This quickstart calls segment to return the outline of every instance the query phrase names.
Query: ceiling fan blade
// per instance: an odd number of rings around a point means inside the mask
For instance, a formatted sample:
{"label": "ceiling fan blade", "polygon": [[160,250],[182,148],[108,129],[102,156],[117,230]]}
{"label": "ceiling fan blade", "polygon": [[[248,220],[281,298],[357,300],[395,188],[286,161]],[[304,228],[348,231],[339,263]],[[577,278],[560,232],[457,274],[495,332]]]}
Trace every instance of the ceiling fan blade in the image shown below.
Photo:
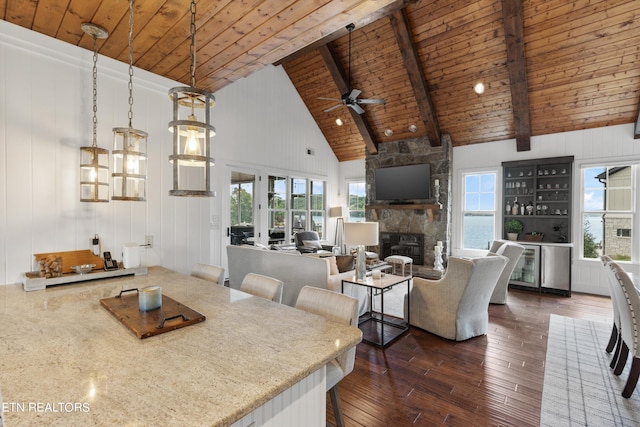
{"label": "ceiling fan blade", "polygon": [[341,103],[339,104],[337,104],[322,111],[327,112],[328,112],[333,110],[337,108],[342,106],[343,104]]}
{"label": "ceiling fan blade", "polygon": [[355,101],[359,104],[385,104],[385,100],[383,99],[359,99]]}
{"label": "ceiling fan blade", "polygon": [[356,103],[352,103],[347,105],[352,108],[359,114],[363,114],[365,111],[364,109],[357,104]]}
{"label": "ceiling fan blade", "polygon": [[353,100],[355,100],[361,93],[361,91],[357,89],[353,89],[349,95],[348,97]]}
{"label": "ceiling fan blade", "polygon": [[319,97],[316,99],[323,100],[339,101],[343,101],[341,99],[337,98],[320,97]]}

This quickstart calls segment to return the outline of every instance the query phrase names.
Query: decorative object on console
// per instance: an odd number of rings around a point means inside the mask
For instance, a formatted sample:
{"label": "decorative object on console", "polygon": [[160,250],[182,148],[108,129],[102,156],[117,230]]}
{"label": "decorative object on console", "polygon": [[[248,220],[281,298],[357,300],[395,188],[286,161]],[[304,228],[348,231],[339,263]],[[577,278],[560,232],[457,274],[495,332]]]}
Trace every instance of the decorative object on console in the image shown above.
{"label": "decorative object on console", "polygon": [[113,189],[112,200],[138,201],[146,201],[147,136],[147,132],[132,128],[133,110],[133,27],[134,18],[133,7],[133,0],[129,0],[129,30],[128,37],[129,81],[128,85],[129,95],[128,128],[113,128],[114,137],[112,154],[113,158]]}
{"label": "decorative object on console", "polygon": [[444,271],[442,255],[443,247],[442,241],[438,241],[435,247],[434,248],[434,269],[438,271]]}
{"label": "decorative object on console", "polygon": [[[173,105],[173,119],[169,124],[169,129],[173,134],[173,154],[169,157],[173,171],[173,187],[168,193],[172,196],[200,196],[213,197],[213,192],[210,187],[211,170],[214,160],[211,156],[210,145],[210,140],[215,134],[215,129],[211,124],[211,109],[215,104],[215,98],[212,92],[196,88],[196,7],[195,0],[191,0],[191,43],[190,47],[191,59],[190,69],[191,81],[191,87],[175,87],[169,90],[169,95]],[[187,114],[186,119],[180,118]],[[196,110],[201,116],[197,117]]]}
{"label": "decorative object on console", "polygon": [[109,202],[109,184],[108,180],[109,164],[109,150],[98,147],[97,142],[97,60],[98,56],[97,49],[97,38],[106,38],[109,34],[107,30],[97,25],[89,23],[83,23],[81,27],[84,32],[92,37],[94,50],[93,57],[93,68],[92,72],[93,80],[93,138],[91,146],[80,146],[80,202]]}
{"label": "decorative object on console", "polygon": [[365,246],[371,246],[378,245],[379,226],[377,222],[348,222],[344,224],[345,226],[345,244],[351,246],[357,246],[356,263],[356,280],[364,280],[366,273],[366,257]]}
{"label": "decorative object on console", "polygon": [[349,211],[347,207],[343,206],[336,207],[329,208],[329,216],[333,218],[337,218],[335,237],[334,243],[339,249],[338,255],[345,254],[343,239],[344,235],[344,217],[348,217]]}

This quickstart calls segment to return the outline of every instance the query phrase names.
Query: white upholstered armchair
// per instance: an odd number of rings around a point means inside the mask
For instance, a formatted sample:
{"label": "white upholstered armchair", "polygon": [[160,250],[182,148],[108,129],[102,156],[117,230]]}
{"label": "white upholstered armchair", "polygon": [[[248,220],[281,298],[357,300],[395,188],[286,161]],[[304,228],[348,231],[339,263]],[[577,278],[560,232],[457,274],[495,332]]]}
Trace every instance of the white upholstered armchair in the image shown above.
{"label": "white upholstered armchair", "polygon": [[509,259],[503,256],[497,255],[489,257],[467,258],[450,257],[445,274],[440,280],[430,280],[414,277],[410,298],[410,324],[448,339],[459,341],[486,334],[488,325],[488,309],[489,301],[498,279]]}
{"label": "white upholstered armchair", "polygon": [[495,304],[506,304],[507,300],[509,280],[513,271],[525,248],[521,245],[516,243],[503,241],[494,241],[490,249],[489,256],[496,255],[501,255],[507,257],[509,260],[504,268],[502,273],[498,280],[490,299],[490,303]]}

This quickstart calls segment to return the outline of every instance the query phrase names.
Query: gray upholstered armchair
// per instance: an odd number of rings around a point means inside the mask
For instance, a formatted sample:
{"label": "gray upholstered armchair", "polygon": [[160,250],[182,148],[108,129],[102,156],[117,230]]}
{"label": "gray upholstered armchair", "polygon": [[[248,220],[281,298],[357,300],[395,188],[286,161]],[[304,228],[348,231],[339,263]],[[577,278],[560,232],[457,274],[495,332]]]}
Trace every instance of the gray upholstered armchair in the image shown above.
{"label": "gray upholstered armchair", "polygon": [[410,324],[448,339],[459,341],[486,334],[488,325],[488,306],[491,295],[498,279],[508,261],[504,256],[497,255],[489,257],[467,258],[449,257],[447,269],[444,276],[438,280],[430,280],[414,277],[410,298]]}
{"label": "gray upholstered armchair", "polygon": [[495,304],[506,304],[507,298],[509,280],[520,257],[524,250],[524,246],[516,243],[503,241],[494,241],[490,249],[489,256],[496,255],[501,255],[507,257],[509,260],[497,282],[491,297],[490,303]]}
{"label": "gray upholstered armchair", "polygon": [[320,241],[318,233],[315,231],[300,231],[295,234],[295,240],[296,248],[299,252],[304,253],[314,253],[320,251],[326,251],[331,252],[333,248],[333,245],[328,245],[324,244]]}

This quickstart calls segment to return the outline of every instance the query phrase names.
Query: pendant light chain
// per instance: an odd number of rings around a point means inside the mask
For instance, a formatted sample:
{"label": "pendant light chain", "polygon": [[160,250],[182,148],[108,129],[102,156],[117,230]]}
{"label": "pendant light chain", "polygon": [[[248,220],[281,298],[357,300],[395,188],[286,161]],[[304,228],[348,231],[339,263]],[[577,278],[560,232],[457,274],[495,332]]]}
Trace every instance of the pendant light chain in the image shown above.
{"label": "pendant light chain", "polygon": [[97,148],[97,60],[98,56],[97,51],[97,37],[95,34],[93,37],[93,45],[94,49],[93,58],[93,68],[92,72],[93,84],[93,139],[92,145]]}
{"label": "pendant light chain", "polygon": [[191,33],[191,41],[190,52],[192,60],[191,65],[191,87],[196,87],[196,4],[195,0],[192,0],[191,5],[191,23],[190,27]]}
{"label": "pendant light chain", "polygon": [[129,99],[128,98],[129,106],[128,117],[129,123],[129,128],[132,128],[133,110],[133,52],[133,25],[134,21],[133,4],[133,0],[129,0],[129,32],[128,36],[129,50],[129,83],[128,81]]}

